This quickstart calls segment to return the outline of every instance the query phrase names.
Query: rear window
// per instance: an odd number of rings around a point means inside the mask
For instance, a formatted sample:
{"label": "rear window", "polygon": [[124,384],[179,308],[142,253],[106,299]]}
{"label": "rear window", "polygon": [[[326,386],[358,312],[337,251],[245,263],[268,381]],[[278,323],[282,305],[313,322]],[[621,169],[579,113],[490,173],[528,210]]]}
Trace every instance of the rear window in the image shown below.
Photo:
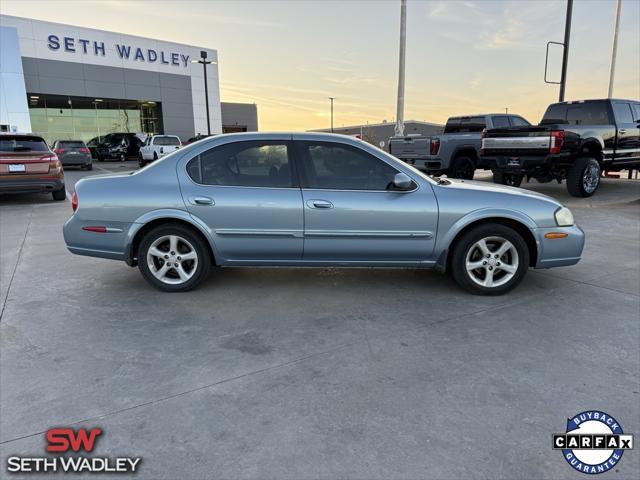
{"label": "rear window", "polygon": [[49,148],[44,140],[39,137],[13,135],[9,136],[4,135],[0,137],[0,151],[5,152],[19,152],[23,151],[26,152],[30,151],[43,152],[49,151]]}
{"label": "rear window", "polygon": [[166,136],[168,137],[156,137],[153,141],[154,145],[167,146],[176,146],[180,145],[180,140],[176,137],[172,137]]}
{"label": "rear window", "polygon": [[62,148],[81,148],[85,147],[85,146],[84,142],[80,141],[60,141],[58,145]]}
{"label": "rear window", "polygon": [[462,117],[450,118],[445,126],[444,133],[458,133],[481,132],[486,127],[485,116],[477,116],[475,117]]}
{"label": "rear window", "polygon": [[496,128],[505,128],[510,127],[510,124],[507,116],[493,116],[492,119],[493,127]]}
{"label": "rear window", "polygon": [[564,104],[554,104],[549,106],[540,124],[549,124],[558,123],[576,125],[607,125],[611,123],[608,111],[608,106],[606,102],[584,102],[586,103]]}

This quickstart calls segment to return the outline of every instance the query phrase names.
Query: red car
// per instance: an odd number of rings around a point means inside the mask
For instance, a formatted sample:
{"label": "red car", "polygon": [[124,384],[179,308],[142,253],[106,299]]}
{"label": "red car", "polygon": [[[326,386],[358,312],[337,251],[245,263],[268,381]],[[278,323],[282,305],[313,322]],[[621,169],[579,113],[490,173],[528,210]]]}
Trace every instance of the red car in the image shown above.
{"label": "red car", "polygon": [[0,137],[0,193],[32,193],[51,192],[54,200],[59,201],[65,200],[66,194],[62,164],[56,155],[51,151],[43,138],[32,134],[24,134],[2,133]]}

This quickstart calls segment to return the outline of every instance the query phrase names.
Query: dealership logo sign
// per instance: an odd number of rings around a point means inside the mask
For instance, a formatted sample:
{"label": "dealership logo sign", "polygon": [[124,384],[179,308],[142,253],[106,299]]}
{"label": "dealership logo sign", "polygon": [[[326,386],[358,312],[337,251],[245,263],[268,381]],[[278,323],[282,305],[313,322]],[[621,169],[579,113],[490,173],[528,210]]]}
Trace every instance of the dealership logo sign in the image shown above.
{"label": "dealership logo sign", "polygon": [[601,411],[584,411],[567,420],[565,433],[553,434],[553,449],[562,450],[563,456],[572,468],[580,472],[588,474],[597,474],[609,471],[620,461],[624,451],[633,448],[633,435],[625,434],[619,422],[611,416]]}
{"label": "dealership logo sign", "polygon": [[50,456],[46,457],[30,456],[10,456],[7,460],[7,469],[9,473],[47,472],[51,473],[60,472],[131,473],[135,473],[140,465],[142,457],[119,457],[113,458],[78,455],[79,452],[93,452],[97,442],[103,433],[102,428],[82,429],[75,430],[71,428],[55,428],[47,431],[45,436],[47,441],[46,451],[50,453],[56,453],[61,455],[68,454],[68,456]]}
{"label": "dealership logo sign", "polygon": [[[126,44],[115,43],[114,46],[117,54],[120,59],[137,61],[149,63],[156,63],[186,68],[190,62],[190,56],[179,52],[167,52],[163,50],[148,49],[144,49]],[[72,53],[92,54],[95,56],[106,56],[106,51],[105,42],[97,41],[92,41],[87,39],[70,37],[61,37],[52,34],[47,37],[47,45],[50,50]]]}

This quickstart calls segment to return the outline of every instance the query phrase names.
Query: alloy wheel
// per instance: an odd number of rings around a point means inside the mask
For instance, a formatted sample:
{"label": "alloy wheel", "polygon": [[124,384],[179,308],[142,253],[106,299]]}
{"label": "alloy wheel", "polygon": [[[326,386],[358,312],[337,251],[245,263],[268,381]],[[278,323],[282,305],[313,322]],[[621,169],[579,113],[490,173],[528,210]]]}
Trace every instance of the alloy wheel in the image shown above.
{"label": "alloy wheel", "polygon": [[184,283],[191,279],[196,272],[198,265],[198,256],[195,249],[191,243],[181,236],[175,235],[166,235],[158,238],[152,243],[147,252],[147,264],[153,276],[165,284],[176,285]]}
{"label": "alloy wheel", "polygon": [[600,174],[598,166],[594,164],[590,164],[585,169],[583,175],[583,188],[586,193],[591,194],[596,190],[599,183],[600,178]]}
{"label": "alloy wheel", "polygon": [[468,276],[475,283],[483,287],[498,287],[507,283],[513,278],[518,269],[519,263],[519,259],[516,247],[509,241],[502,237],[494,236],[490,236],[482,239],[474,243],[467,252],[465,265]]}

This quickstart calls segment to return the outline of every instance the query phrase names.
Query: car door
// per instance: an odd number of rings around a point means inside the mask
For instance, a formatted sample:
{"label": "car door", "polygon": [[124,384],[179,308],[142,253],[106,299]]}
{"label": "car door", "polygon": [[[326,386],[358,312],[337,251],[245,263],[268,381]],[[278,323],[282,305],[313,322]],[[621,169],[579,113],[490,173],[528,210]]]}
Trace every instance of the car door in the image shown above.
{"label": "car door", "polygon": [[301,193],[291,158],[290,134],[288,137],[277,136],[269,140],[245,140],[220,143],[203,151],[182,163],[184,171],[180,172],[182,195],[189,213],[207,225],[212,233],[220,262],[230,264],[265,264],[301,260],[303,247],[303,217]]}
{"label": "car door", "polygon": [[640,160],[640,133],[638,120],[634,119],[634,113],[631,102],[619,101],[613,101],[612,104],[617,130],[615,154],[614,164],[623,164]]}
{"label": "car door", "polygon": [[388,162],[368,151],[350,144],[309,139],[303,135],[295,138],[296,158],[301,171],[302,191],[304,206],[304,260],[312,262],[329,262],[403,264],[414,264],[431,259],[436,233],[438,210],[432,187],[423,179],[418,179],[412,191],[394,191],[388,187],[398,171]]}

